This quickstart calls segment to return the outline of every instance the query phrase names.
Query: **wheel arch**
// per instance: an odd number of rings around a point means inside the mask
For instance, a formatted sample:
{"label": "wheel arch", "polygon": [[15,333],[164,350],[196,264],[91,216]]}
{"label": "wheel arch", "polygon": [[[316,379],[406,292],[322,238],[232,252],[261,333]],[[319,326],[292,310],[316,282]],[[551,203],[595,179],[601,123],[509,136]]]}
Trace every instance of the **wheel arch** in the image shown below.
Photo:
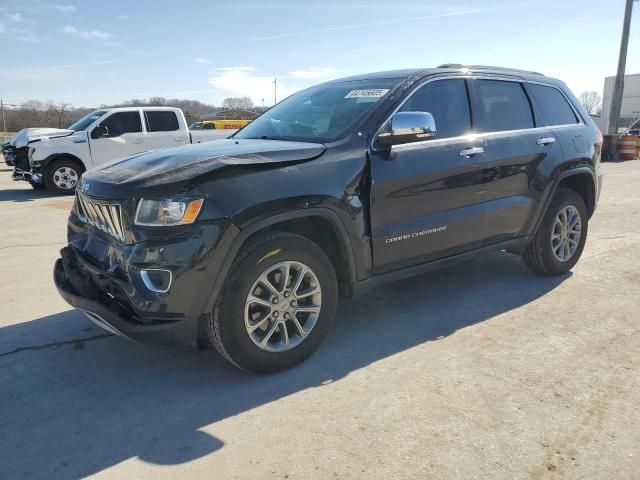
{"label": "wheel arch", "polygon": [[332,261],[338,277],[341,295],[350,295],[352,286],[356,279],[356,271],[355,258],[351,241],[345,227],[337,214],[330,209],[322,208],[310,208],[283,212],[255,221],[241,228],[232,243],[219,271],[206,305],[206,311],[212,310],[221,288],[233,262],[243,246],[257,236],[270,231],[284,231],[305,236],[319,245]]}
{"label": "wheel arch", "polygon": [[594,212],[597,198],[596,179],[595,175],[591,168],[586,166],[582,166],[564,170],[559,173],[554,181],[540,200],[540,207],[528,233],[533,234],[537,232],[544,217],[552,202],[554,196],[559,188],[569,188],[577,192],[583,199],[587,208],[589,219]]}
{"label": "wheel arch", "polygon": [[590,168],[580,168],[566,171],[561,175],[554,191],[554,193],[560,188],[568,188],[577,192],[582,198],[587,208],[589,218],[592,216],[595,210],[596,198],[596,179]]}
{"label": "wheel arch", "polygon": [[55,153],[46,158],[41,164],[44,169],[53,162],[61,160],[69,160],[74,162],[78,164],[81,168],[83,173],[87,168],[83,161],[77,156],[73,154],[69,153]]}

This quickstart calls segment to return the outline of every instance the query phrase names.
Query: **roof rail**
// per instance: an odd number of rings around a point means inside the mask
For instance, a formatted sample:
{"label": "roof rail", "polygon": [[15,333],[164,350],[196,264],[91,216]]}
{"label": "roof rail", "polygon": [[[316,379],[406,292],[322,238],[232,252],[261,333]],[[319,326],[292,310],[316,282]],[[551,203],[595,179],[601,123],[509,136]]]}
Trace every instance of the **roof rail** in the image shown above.
{"label": "roof rail", "polygon": [[437,68],[464,68],[482,70],[494,70],[516,72],[544,76],[543,74],[535,71],[531,71],[519,69],[501,67],[478,65],[467,65],[456,63],[446,63],[438,66]]}

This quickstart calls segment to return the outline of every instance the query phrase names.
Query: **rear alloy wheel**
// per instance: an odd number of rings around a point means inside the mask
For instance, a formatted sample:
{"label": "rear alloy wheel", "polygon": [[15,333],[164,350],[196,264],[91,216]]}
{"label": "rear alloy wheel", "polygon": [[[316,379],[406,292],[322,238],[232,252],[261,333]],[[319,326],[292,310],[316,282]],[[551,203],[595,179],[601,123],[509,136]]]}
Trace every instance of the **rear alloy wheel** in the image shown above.
{"label": "rear alloy wheel", "polygon": [[588,226],[588,213],[582,197],[574,190],[563,188],[557,191],[534,239],[521,253],[524,262],[530,270],[536,273],[546,275],[559,275],[567,272],[577,263],[584,248]]}
{"label": "rear alloy wheel", "polygon": [[44,182],[47,188],[48,189],[53,192],[63,194],[73,194],[78,183],[82,172],[76,162],[65,160],[59,160],[53,162],[46,167],[44,174]]}
{"label": "rear alloy wheel", "polygon": [[210,341],[223,357],[243,370],[259,373],[279,371],[300,363],[316,350],[328,332],[334,320],[338,292],[336,275],[331,261],[320,247],[306,237],[284,232],[269,232],[254,240],[241,250],[230,269],[211,315],[207,320],[207,329]]}

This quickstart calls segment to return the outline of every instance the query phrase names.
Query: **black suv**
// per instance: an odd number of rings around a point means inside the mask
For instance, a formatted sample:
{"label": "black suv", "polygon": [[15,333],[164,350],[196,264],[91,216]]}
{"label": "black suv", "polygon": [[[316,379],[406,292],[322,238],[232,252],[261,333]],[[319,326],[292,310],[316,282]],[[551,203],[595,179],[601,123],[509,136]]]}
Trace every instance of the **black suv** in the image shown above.
{"label": "black suv", "polygon": [[352,296],[382,282],[419,274],[452,261],[498,249],[521,254],[526,265],[537,274],[560,275],[573,267],[581,255],[601,187],[599,168],[602,135],[565,84],[537,73],[491,67],[448,64],[432,69],[375,73],[328,82],[293,94],[226,140],[146,153],[85,172],[68,223],[68,242],[55,266],[54,279],[63,298],[105,329],[131,339],[166,344],[213,344],[223,357],[246,371],[267,372],[287,368],[305,359],[318,347],[333,323],[338,295]]}

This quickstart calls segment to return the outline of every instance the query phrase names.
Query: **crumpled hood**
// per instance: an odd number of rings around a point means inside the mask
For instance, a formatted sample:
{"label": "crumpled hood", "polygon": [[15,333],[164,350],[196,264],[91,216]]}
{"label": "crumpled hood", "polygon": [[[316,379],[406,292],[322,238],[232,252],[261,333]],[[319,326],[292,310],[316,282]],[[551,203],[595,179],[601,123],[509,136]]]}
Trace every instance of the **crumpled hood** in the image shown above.
{"label": "crumpled hood", "polygon": [[17,132],[11,142],[16,148],[20,148],[26,146],[29,142],[45,138],[53,138],[67,136],[73,134],[74,130],[51,128],[26,128]]}
{"label": "crumpled hood", "polygon": [[298,162],[310,160],[319,157],[327,148],[322,144],[287,141],[251,139],[226,139],[174,148],[152,151],[123,159],[89,170],[83,176],[83,185],[89,184],[87,193],[92,196],[111,197],[117,192],[120,196],[128,190],[139,192],[143,189],[160,190],[169,186],[174,191],[180,188],[180,184],[185,184],[200,176],[228,166],[235,166]]}

